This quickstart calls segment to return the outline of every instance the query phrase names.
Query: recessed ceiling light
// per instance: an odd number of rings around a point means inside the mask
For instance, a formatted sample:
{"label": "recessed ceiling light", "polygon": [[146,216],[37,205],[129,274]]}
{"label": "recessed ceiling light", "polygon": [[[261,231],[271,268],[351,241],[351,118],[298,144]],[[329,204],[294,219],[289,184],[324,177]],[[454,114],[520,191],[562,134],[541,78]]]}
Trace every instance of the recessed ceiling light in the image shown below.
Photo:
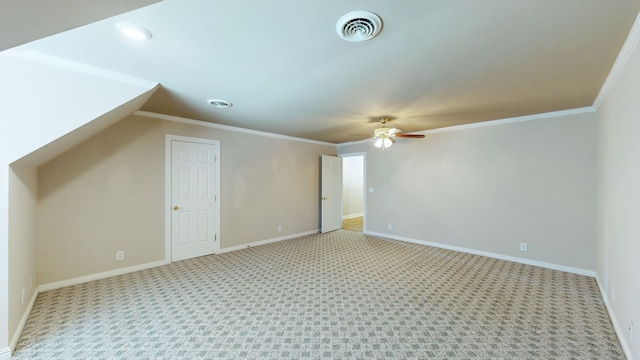
{"label": "recessed ceiling light", "polygon": [[234,105],[230,102],[225,100],[217,99],[208,99],[207,102],[211,105],[220,108],[229,108],[233,106]]}
{"label": "recessed ceiling light", "polygon": [[125,35],[130,38],[138,40],[146,40],[152,37],[151,33],[145,28],[135,24],[128,22],[120,21],[116,23],[117,29]]}

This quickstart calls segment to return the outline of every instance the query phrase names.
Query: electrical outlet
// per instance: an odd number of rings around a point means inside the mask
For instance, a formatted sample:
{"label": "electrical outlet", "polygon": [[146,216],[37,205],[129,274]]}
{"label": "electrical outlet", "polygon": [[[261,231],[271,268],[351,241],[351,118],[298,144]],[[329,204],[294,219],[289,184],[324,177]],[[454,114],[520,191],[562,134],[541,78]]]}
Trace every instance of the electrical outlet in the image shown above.
{"label": "electrical outlet", "polygon": [[528,249],[528,244],[526,243],[520,243],[520,250],[523,251],[527,251]]}
{"label": "electrical outlet", "polygon": [[21,294],[21,303],[24,304],[25,296],[25,290],[23,287]]}
{"label": "electrical outlet", "polygon": [[388,224],[388,230],[392,230],[393,226],[392,228],[392,224]]}
{"label": "electrical outlet", "polygon": [[277,228],[278,233],[279,232],[282,232],[282,227],[280,224]]}
{"label": "electrical outlet", "polygon": [[124,251],[117,251],[116,254],[116,260],[119,261],[124,260]]}
{"label": "electrical outlet", "polygon": [[633,322],[631,319],[629,322],[628,328],[630,336],[631,339],[633,336]]}

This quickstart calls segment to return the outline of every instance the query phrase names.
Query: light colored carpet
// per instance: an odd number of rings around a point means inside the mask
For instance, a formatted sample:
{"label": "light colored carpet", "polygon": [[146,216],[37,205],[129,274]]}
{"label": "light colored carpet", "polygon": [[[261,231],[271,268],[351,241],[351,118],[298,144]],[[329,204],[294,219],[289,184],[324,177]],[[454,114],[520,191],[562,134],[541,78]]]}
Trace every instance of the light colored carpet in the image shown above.
{"label": "light colored carpet", "polygon": [[317,234],[234,252],[182,261],[165,266],[43,293],[39,295],[15,354],[15,359],[337,359],[532,359],[625,359],[593,278],[430,247],[378,238],[351,231],[338,230],[327,234]]}
{"label": "light colored carpet", "polygon": [[344,219],[343,218],[342,225],[342,229],[345,230],[363,232],[363,217],[354,217],[356,218]]}

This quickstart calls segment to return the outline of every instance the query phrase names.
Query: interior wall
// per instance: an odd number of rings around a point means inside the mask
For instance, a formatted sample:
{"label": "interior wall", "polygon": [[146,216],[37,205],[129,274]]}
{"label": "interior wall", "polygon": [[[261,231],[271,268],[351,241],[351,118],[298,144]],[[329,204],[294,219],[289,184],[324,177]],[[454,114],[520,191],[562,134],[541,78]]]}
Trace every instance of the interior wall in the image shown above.
{"label": "interior wall", "polygon": [[[598,252],[598,277],[620,339],[629,356],[640,360],[640,343],[637,329],[640,329],[640,266],[638,259],[640,252],[640,165],[640,103],[637,98],[640,91],[640,50],[637,46],[598,112],[599,155],[598,188],[599,211],[597,248]],[[635,332],[633,339],[629,329],[630,321],[634,322]]]}
{"label": "interior wall", "polygon": [[[593,272],[595,268],[595,153],[596,125],[594,112],[584,111],[575,114],[515,122],[494,122],[475,127],[463,127],[428,133],[425,139],[399,139],[394,146],[383,151],[366,142],[338,146],[338,153],[367,152],[367,187],[374,187],[374,193],[366,192],[367,232],[421,241],[573,268]],[[528,252],[520,251],[520,243],[528,243]]]}
{"label": "interior wall", "polygon": [[[163,196],[153,197],[154,192],[163,194],[164,188],[163,173],[153,172],[155,153],[154,149],[147,146],[146,129],[126,121],[122,121],[39,167],[38,230],[38,262],[40,282],[44,284],[109,271],[115,268],[147,263],[164,259],[163,245],[164,235],[163,226],[152,220],[156,217],[163,216],[164,200]],[[125,250],[125,260],[116,262],[115,255],[118,250]]]}
{"label": "interior wall", "polygon": [[9,163],[5,162],[5,158],[0,155],[0,250],[0,359],[8,359],[12,351],[9,347],[10,338],[16,331],[9,329],[9,267],[9,221],[8,217],[9,211]]}
{"label": "interior wall", "polygon": [[343,158],[343,218],[351,218],[363,215],[364,207],[363,201],[364,181],[364,156],[348,156]]}
{"label": "interior wall", "polygon": [[[16,240],[10,238],[9,216],[16,217],[10,214],[9,198],[13,196],[9,188],[10,177],[15,180],[17,175],[11,172],[10,166],[37,150],[78,129],[91,122],[90,130],[96,130],[111,120],[106,114],[134,99],[142,104],[158,84],[137,80],[134,84],[120,79],[116,80],[59,67],[27,58],[27,53],[22,58],[3,51],[0,56],[0,97],[2,101],[0,108],[0,140],[2,147],[0,154],[0,230],[0,277],[0,359],[7,357],[10,353],[10,341],[15,337],[15,327],[8,325],[24,315],[23,306],[15,306],[15,299],[21,299],[21,287],[13,287],[9,283],[16,284],[9,276],[20,271],[19,267],[32,261],[33,253],[12,252],[11,244],[16,244]],[[90,132],[85,129],[81,133],[85,135]],[[16,270],[9,266],[18,266]]]}
{"label": "interior wall", "polygon": [[[317,230],[319,215],[319,157],[323,154],[335,155],[335,146],[276,138],[132,115],[39,168],[38,235],[38,262],[40,283],[47,284],[131,266],[164,260],[165,178],[165,134],[171,134],[220,140],[221,192],[221,217],[220,232],[221,250],[288,235]],[[125,261],[115,261],[115,252],[125,250]]]}
{"label": "interior wall", "polygon": [[34,167],[18,164],[14,164],[9,168],[9,253],[9,293],[13,295],[9,299],[9,325],[10,333],[14,334],[18,327],[34,295],[37,285],[36,236],[37,181],[37,172]]}

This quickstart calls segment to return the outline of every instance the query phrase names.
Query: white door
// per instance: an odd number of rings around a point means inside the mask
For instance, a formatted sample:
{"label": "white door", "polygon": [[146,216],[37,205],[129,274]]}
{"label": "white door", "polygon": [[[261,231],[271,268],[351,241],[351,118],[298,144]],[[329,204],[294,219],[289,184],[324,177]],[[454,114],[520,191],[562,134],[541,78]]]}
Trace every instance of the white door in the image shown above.
{"label": "white door", "polygon": [[171,140],[171,147],[171,260],[175,261],[212,254],[219,248],[217,244],[218,230],[217,221],[218,217],[216,213],[218,209],[217,205],[216,166],[218,148],[216,144]]}
{"label": "white door", "polygon": [[321,158],[321,204],[321,232],[323,233],[336,230],[342,228],[342,158],[333,156],[322,155]]}

